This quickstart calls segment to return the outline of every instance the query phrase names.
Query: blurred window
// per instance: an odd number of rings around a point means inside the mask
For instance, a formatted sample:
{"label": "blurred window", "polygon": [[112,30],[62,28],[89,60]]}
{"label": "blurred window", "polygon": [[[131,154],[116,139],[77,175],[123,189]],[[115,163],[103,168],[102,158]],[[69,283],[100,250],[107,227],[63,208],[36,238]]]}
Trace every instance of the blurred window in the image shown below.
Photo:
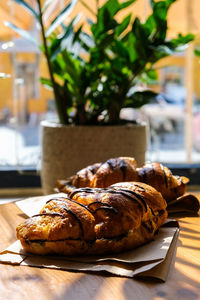
{"label": "blurred window", "polygon": [[[24,169],[31,169],[36,170],[40,168],[40,121],[44,119],[56,119],[55,105],[52,92],[42,87],[39,81],[40,76],[48,76],[46,62],[32,45],[28,44],[25,40],[13,35],[5,41],[6,33],[0,30],[0,73],[10,74],[10,78],[0,79],[0,139],[1,143],[0,152],[0,170],[15,169],[22,173]],[[158,65],[159,75],[159,79],[158,86],[153,87],[158,91],[159,95],[140,110],[139,115],[149,123],[149,134],[147,160],[155,161],[159,161],[172,166],[181,165],[189,168],[191,164],[198,164],[200,161],[200,86],[199,82],[200,74],[200,59],[192,55],[193,51],[192,46],[190,52],[165,59],[166,67],[162,68]],[[138,113],[132,110],[128,110],[124,113],[131,118],[137,118]],[[26,21],[28,25],[32,24],[29,17]],[[14,16],[11,6],[10,17]],[[6,19],[9,20],[9,12]],[[173,22],[176,19],[172,16]],[[176,14],[180,10],[175,10]],[[3,6],[8,5],[2,3]],[[143,8],[147,7],[143,4]],[[33,25],[31,29],[35,29]]]}

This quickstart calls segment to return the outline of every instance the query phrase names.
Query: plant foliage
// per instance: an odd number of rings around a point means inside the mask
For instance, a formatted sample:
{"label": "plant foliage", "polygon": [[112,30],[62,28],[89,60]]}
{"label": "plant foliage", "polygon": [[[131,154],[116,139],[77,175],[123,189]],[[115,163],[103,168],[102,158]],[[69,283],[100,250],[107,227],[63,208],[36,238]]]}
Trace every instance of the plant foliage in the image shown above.
{"label": "plant foliage", "polygon": [[[116,17],[119,12],[133,5],[136,0],[121,1],[117,0],[106,0],[104,4],[96,10],[94,22],[88,19],[90,30],[89,34],[85,32],[83,24],[79,25],[79,14],[66,24],[65,20],[75,7],[77,0],[71,0],[55,18],[47,29],[42,20],[47,8],[53,0],[46,0],[41,8],[41,0],[36,0],[38,7],[36,12],[26,1],[18,0],[13,0],[23,6],[27,11],[33,15],[41,27],[42,39],[41,50],[45,54],[49,70],[50,78],[40,78],[43,84],[53,89],[60,123],[67,124],[71,123],[76,124],[119,124],[119,115],[121,108],[128,107],[138,108],[149,101],[156,94],[151,91],[138,91],[136,87],[141,82],[151,82],[157,80],[157,75],[154,65],[161,59],[172,54],[194,39],[192,34],[183,35],[179,34],[175,39],[167,39],[167,16],[169,8],[176,0],[151,1],[152,12],[143,23],[138,17],[134,18],[130,12],[121,21]],[[6,24],[26,38],[33,42],[33,38],[26,32],[12,24]],[[90,10],[86,3],[82,0],[80,1]]]}

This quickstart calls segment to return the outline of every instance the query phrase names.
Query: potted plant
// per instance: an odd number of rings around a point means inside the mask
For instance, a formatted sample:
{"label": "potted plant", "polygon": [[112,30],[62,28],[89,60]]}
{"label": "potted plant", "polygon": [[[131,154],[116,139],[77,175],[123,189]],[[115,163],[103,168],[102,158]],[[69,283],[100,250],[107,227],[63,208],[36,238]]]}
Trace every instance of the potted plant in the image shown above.
{"label": "potted plant", "polygon": [[[125,121],[119,118],[121,109],[126,107],[139,108],[157,94],[150,90],[139,90],[138,85],[151,83],[157,79],[155,64],[162,58],[170,55],[194,39],[193,35],[189,34],[184,36],[180,34],[175,38],[167,39],[167,14],[170,7],[176,0],[150,1],[152,8],[152,12],[143,23],[138,17],[133,18],[130,8],[136,0],[121,1],[117,0],[106,0],[94,13],[84,0],[80,0],[90,13],[92,19],[88,19],[89,31],[85,29],[84,23],[80,25],[79,13],[66,24],[65,20],[74,8],[77,1],[73,0],[66,5],[63,9],[54,19],[49,26],[45,27],[43,20],[47,7],[52,1],[46,0],[41,8],[42,1],[36,0],[38,9],[34,10],[25,0],[13,0],[21,5],[32,14],[40,25],[42,42],[40,47],[46,58],[49,71],[49,78],[41,78],[41,82],[53,90],[59,122],[49,124],[44,122],[42,126],[43,130],[42,157],[42,180],[45,193],[51,192],[57,179],[64,178],[71,175],[79,169],[89,164],[115,156],[135,156],[140,165],[144,162],[146,149],[145,126],[134,125],[129,122],[129,126],[124,126]],[[32,37],[25,31],[10,23],[6,24],[23,36],[34,42]],[[129,13],[119,21],[118,15],[121,11],[129,7]]]}

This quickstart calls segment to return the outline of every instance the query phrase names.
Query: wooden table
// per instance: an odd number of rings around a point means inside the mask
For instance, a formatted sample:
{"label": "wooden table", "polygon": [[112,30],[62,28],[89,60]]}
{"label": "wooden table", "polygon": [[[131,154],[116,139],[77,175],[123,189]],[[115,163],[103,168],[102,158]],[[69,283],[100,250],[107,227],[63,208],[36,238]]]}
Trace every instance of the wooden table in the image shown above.
{"label": "wooden table", "polygon": [[[42,299],[40,300],[53,299],[59,300],[63,299],[78,300],[91,299],[100,300],[124,300],[140,299],[143,300],[153,299],[160,300],[166,299],[195,300],[200,299],[200,217],[187,217],[179,219],[181,229],[175,253],[166,284],[153,281],[142,281],[125,278],[110,276],[62,271],[63,270],[46,269],[21,266],[16,266],[4,264],[0,264],[0,299],[32,299]],[[14,203],[0,205],[0,238],[1,236],[0,252],[16,240],[15,232],[15,228],[18,223],[22,221],[25,216]]]}

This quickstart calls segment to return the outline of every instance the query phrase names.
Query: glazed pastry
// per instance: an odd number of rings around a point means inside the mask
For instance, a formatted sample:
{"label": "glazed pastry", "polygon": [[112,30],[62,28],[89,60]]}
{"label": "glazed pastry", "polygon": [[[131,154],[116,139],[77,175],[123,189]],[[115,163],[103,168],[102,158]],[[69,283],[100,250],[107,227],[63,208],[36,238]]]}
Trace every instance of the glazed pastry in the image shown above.
{"label": "glazed pastry", "polygon": [[[126,157],[121,157],[117,158],[113,158],[106,161],[105,163],[101,164],[91,179],[89,187],[102,188],[107,187],[117,182],[138,181],[139,178],[136,170],[137,166],[136,162],[134,158]],[[72,180],[72,184],[74,185],[74,183]]]}
{"label": "glazed pastry", "polygon": [[164,222],[167,216],[166,203],[161,194],[151,187],[143,183],[124,182],[113,185],[112,187],[100,189],[90,188],[79,188],[70,193],[68,197],[62,198],[54,198],[48,201],[39,214],[28,219],[17,227],[17,236],[25,250],[32,253],[41,255],[53,253],[65,255],[86,255],[90,254],[95,255],[112,253],[116,253],[132,249],[153,239],[158,229]]}
{"label": "glazed pastry", "polygon": [[58,180],[57,185],[57,191],[62,192],[68,193],[72,191],[75,186],[79,188],[84,187],[104,188],[109,186],[115,183],[123,181],[140,181],[136,170],[137,166],[136,162],[134,158],[126,157],[120,157],[118,158],[112,158],[108,160],[104,163],[98,163],[89,166],[83,169],[78,172],[68,180]]}
{"label": "glazed pastry", "polygon": [[74,187],[90,187],[94,175],[102,164],[103,163],[96,163],[94,164],[89,166],[85,168],[80,170],[77,174],[73,176],[68,180],[58,180],[57,185],[57,187],[58,191],[62,191],[68,194],[68,193],[72,191]]}
{"label": "glazed pastry", "polygon": [[63,181],[59,180],[57,187],[59,191],[67,193],[73,190],[74,187],[86,187],[105,188],[113,184],[118,182],[131,181],[135,181],[147,183],[157,189],[163,196],[167,202],[169,202],[183,195],[186,191],[186,184],[188,183],[189,179],[185,177],[175,176],[172,173],[167,167],[161,164],[157,163],[150,163],[145,165],[141,168],[137,168],[136,162],[133,158],[125,157],[116,158],[110,159],[104,163],[95,164],[92,172],[89,170],[93,167],[90,166],[80,171],[68,181]]}
{"label": "glazed pastry", "polygon": [[97,170],[101,167],[102,163],[96,163],[92,165],[91,165],[86,168],[83,169],[78,172],[77,173],[76,175],[72,177],[72,184],[73,186],[82,187],[86,187],[90,186],[91,181],[92,182],[94,174],[96,174]]}
{"label": "glazed pastry", "polygon": [[162,193],[163,196],[167,202],[174,200],[182,195],[186,192],[186,185],[189,181],[189,179],[185,177],[181,176],[174,176],[170,170],[165,166],[161,164],[157,163],[149,163],[142,167],[143,168],[138,168],[137,171],[139,177],[139,181],[149,184]]}

